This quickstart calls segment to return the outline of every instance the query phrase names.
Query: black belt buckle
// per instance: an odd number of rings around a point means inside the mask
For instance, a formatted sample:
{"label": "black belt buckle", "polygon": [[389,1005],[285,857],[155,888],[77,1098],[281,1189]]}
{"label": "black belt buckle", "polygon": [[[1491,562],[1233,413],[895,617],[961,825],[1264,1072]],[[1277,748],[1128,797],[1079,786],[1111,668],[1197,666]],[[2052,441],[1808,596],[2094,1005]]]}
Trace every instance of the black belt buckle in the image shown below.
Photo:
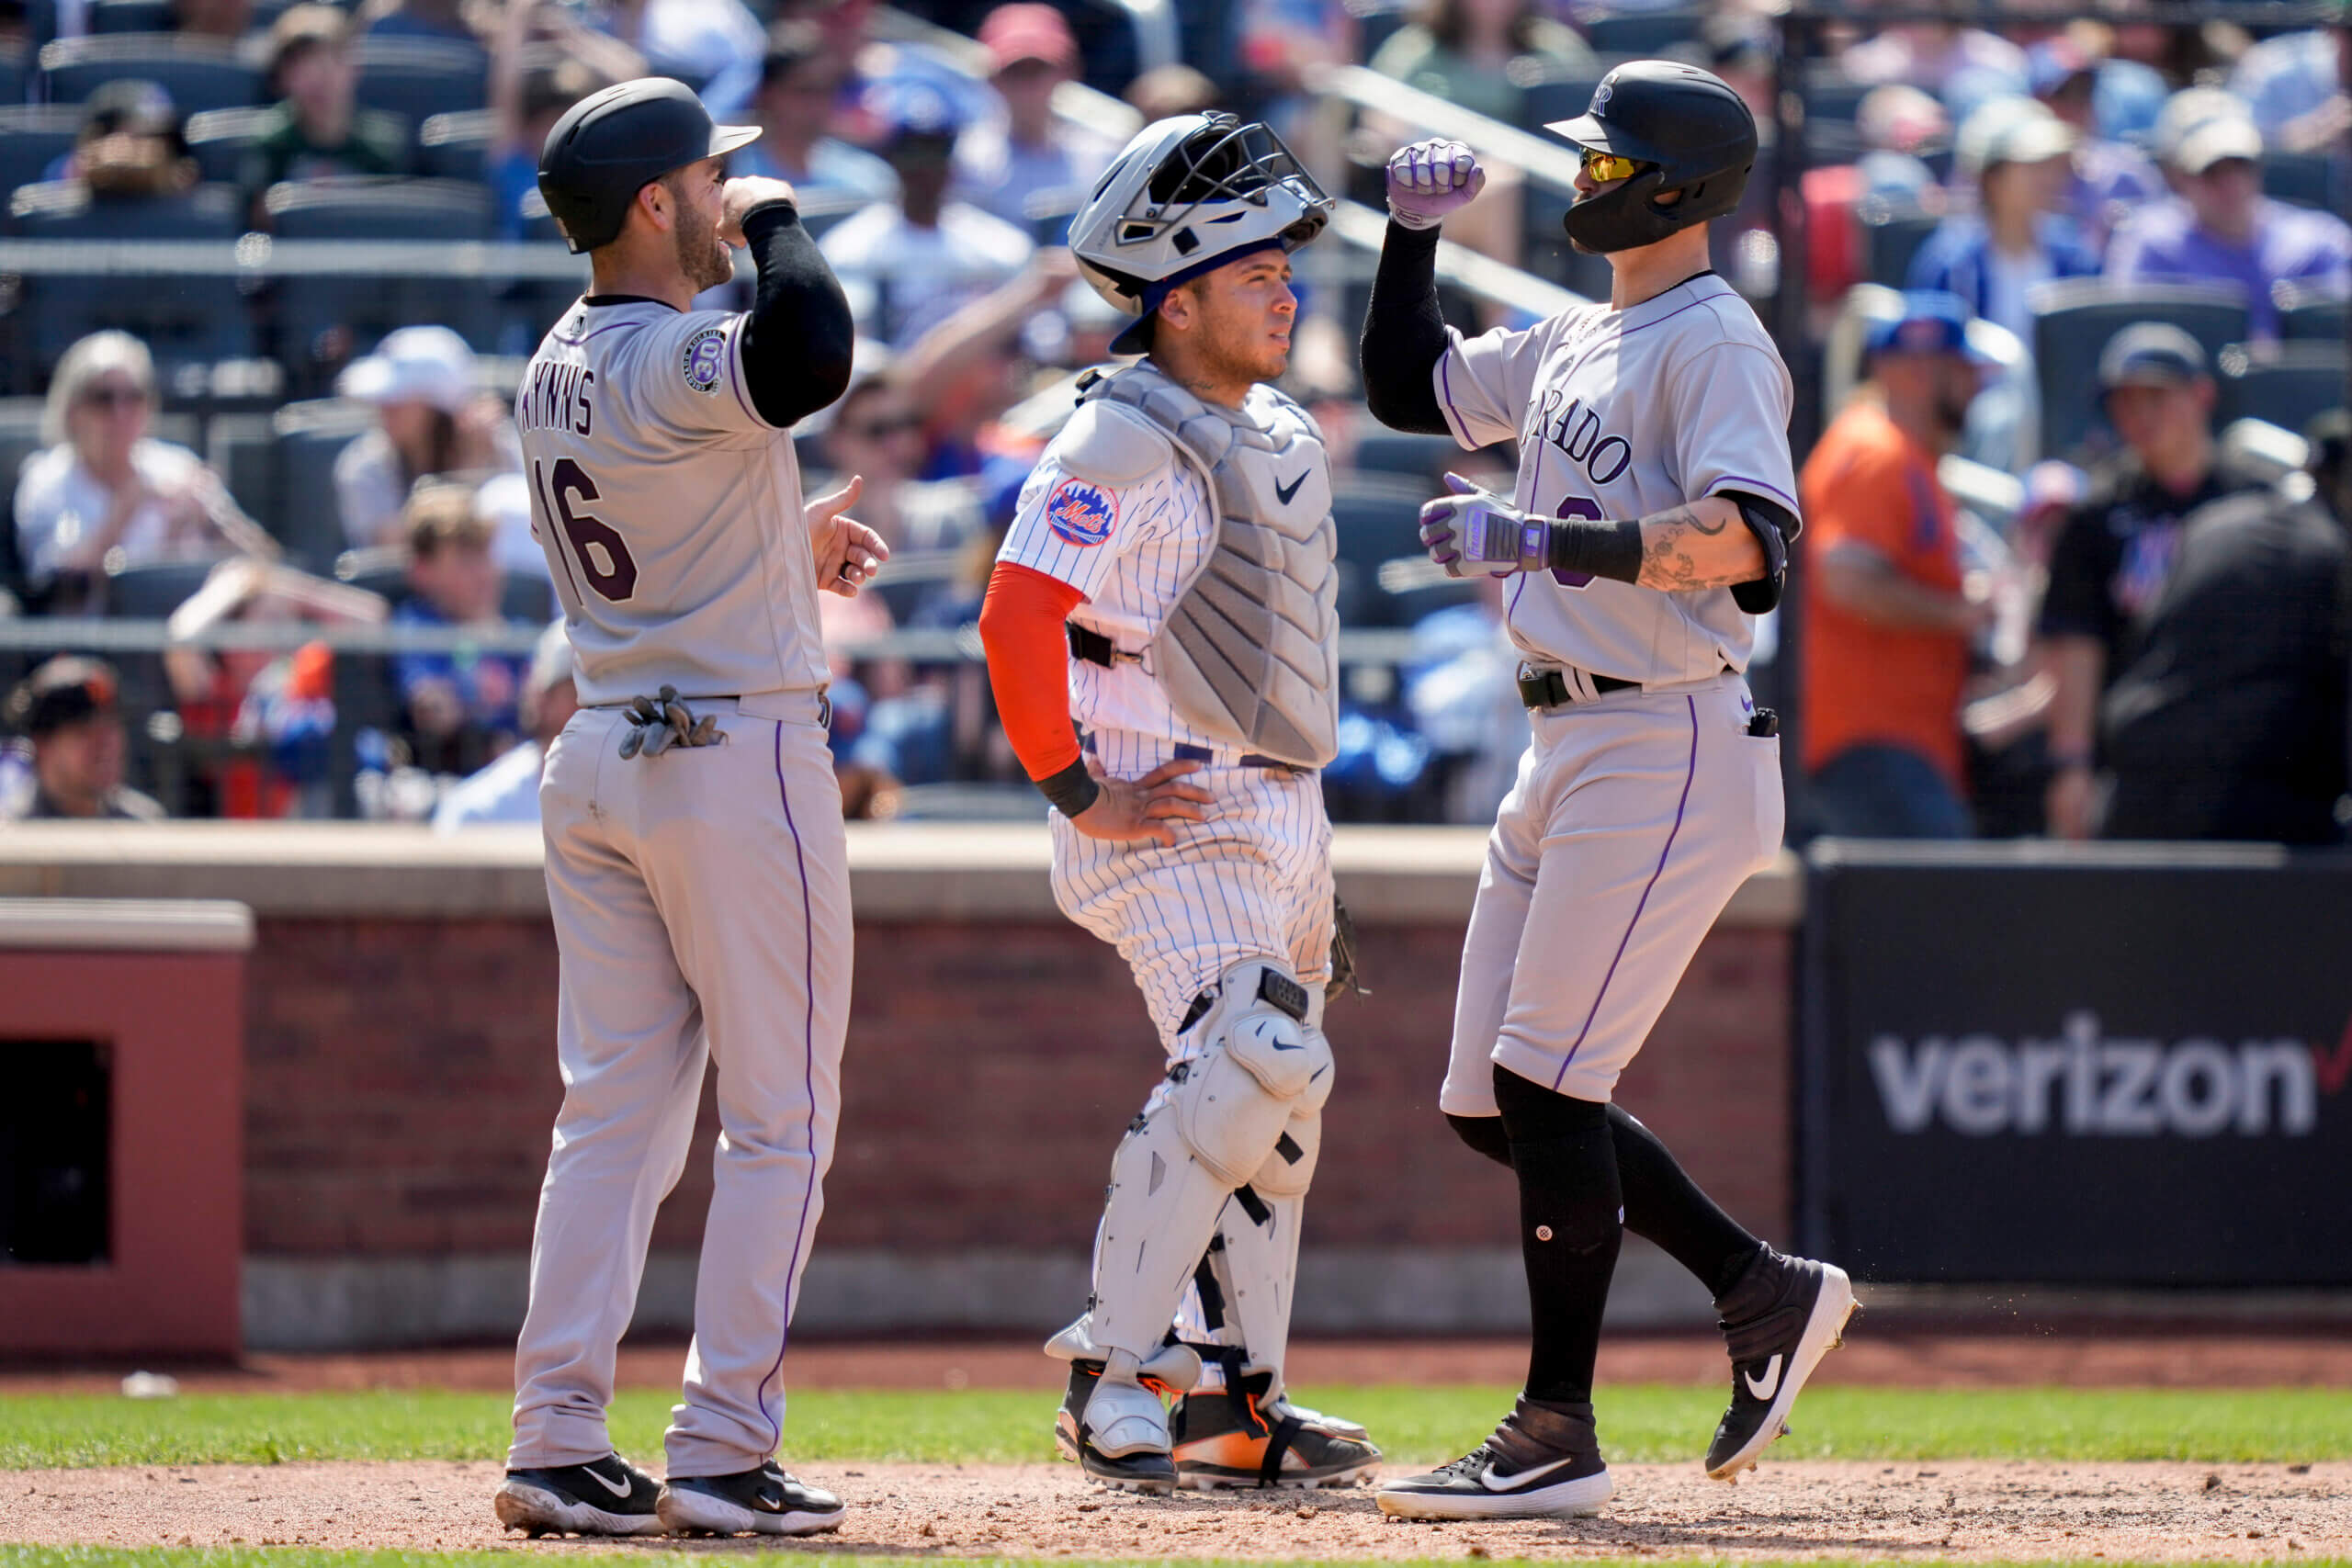
{"label": "black belt buckle", "polygon": [[1556,670],[1533,670],[1522,668],[1517,679],[1517,686],[1523,706],[1535,709],[1562,705],[1571,698],[1563,672]]}

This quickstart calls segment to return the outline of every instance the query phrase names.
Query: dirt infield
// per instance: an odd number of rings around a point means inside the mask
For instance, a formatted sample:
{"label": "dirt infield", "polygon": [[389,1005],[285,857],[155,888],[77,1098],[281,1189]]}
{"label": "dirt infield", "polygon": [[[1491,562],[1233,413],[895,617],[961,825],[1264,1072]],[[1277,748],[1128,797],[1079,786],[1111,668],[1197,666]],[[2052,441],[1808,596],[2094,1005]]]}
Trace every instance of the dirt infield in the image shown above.
{"label": "dirt infield", "polygon": [[[1821,1383],[1916,1387],[2099,1386],[2352,1387],[2352,1334],[2071,1333],[2052,1335],[1893,1331],[1871,1323],[1817,1374]],[[1064,1373],[1030,1340],[795,1345],[787,1371],[792,1386],[804,1388],[905,1388],[978,1387],[1058,1389]],[[237,1366],[169,1367],[191,1393],[289,1392],[426,1387],[500,1392],[512,1389],[513,1349],[500,1348],[349,1355],[254,1355]],[[1296,1384],[1515,1384],[1526,1370],[1523,1339],[1307,1340],[1292,1346],[1289,1375]],[[1713,1333],[1609,1337],[1601,1350],[1598,1375],[1603,1383],[1716,1382],[1726,1374],[1722,1341]],[[112,1393],[129,1366],[0,1368],[0,1393]],[[675,1387],[682,1372],[684,1345],[630,1343],[621,1348],[617,1382],[623,1387]]]}
{"label": "dirt infield", "polygon": [[[849,1555],[1357,1558],[1657,1555],[1737,1557],[1855,1554],[1983,1562],[2065,1558],[2251,1561],[2352,1555],[2352,1463],[2264,1465],[1769,1462],[1735,1488],[1705,1481],[1695,1464],[1619,1467],[1617,1500],[1597,1519],[1431,1526],[1385,1520],[1365,1491],[1140,1498],[1089,1489],[1069,1466],[816,1466],[806,1478],[837,1489],[853,1506],[842,1530],[810,1545]],[[23,1472],[1,1477],[0,1541],[50,1544],[284,1544],[457,1549],[522,1542],[496,1527],[488,1505],[500,1469],[486,1463],[322,1464]],[[604,1544],[612,1551],[727,1549],[745,1542]],[[548,1540],[536,1551],[580,1551],[582,1542]]]}

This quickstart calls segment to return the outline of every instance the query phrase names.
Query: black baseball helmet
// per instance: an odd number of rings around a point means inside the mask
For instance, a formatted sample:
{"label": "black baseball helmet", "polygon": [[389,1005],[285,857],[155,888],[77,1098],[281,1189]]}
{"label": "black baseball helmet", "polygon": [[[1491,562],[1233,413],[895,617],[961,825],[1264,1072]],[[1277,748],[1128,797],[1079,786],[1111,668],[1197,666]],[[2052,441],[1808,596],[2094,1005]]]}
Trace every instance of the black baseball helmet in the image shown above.
{"label": "black baseball helmet", "polygon": [[[1636,248],[1735,210],[1759,148],[1756,124],[1750,109],[1728,84],[1702,69],[1665,60],[1633,61],[1614,69],[1597,85],[1587,114],[1545,127],[1574,144],[1629,159],[1643,166],[1623,182],[1574,203],[1563,220],[1569,237],[1584,250],[1603,253]],[[1679,191],[1679,201],[1661,208],[1657,198]]]}
{"label": "black baseball helmet", "polygon": [[574,104],[548,132],[539,163],[537,186],[573,254],[605,246],[618,236],[629,206],[641,187],[675,169],[741,148],[762,134],[758,127],[716,126],[695,94],[680,82],[662,78],[640,78],[605,88]]}

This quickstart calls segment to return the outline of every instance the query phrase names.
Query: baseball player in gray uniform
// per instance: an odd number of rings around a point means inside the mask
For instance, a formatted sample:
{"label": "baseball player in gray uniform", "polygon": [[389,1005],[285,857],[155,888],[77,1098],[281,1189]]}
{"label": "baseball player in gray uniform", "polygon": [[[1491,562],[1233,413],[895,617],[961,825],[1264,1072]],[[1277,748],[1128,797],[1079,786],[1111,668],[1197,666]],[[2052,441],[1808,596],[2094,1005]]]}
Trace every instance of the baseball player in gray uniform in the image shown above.
{"label": "baseball player in gray uniform", "polygon": [[1073,1367],[1057,1428],[1058,1446],[1097,1482],[1125,1488],[1340,1485],[1369,1477],[1379,1456],[1361,1427],[1291,1404],[1283,1375],[1304,1199],[1313,1175],[1334,1062],[1322,1025],[1336,920],[1318,770],[1337,752],[1336,546],[1328,458],[1315,422],[1268,383],[1286,368],[1295,306],[1288,254],[1320,232],[1331,205],[1271,130],[1220,114],[1155,122],[1126,146],[1072,222],[1070,246],[1090,283],[1134,320],[1112,347],[1148,358],[1093,379],[1030,479],[1001,550],[979,622],[999,706],[1016,753],[1052,804],[1053,883],[1060,908],[1128,959],[1159,1034],[1168,1067],[1114,1155],[1087,1313],[1046,1346]]}
{"label": "baseball player in gray uniform", "polygon": [[1706,221],[1734,210],[1758,148],[1752,116],[1730,87],[1703,70],[1638,61],[1610,72],[1584,116],[1549,127],[1584,151],[1567,234],[1611,263],[1612,298],[1529,327],[1466,338],[1443,325],[1432,278],[1439,223],[1485,183],[1470,151],[1442,141],[1403,148],[1387,168],[1390,217],[1361,351],[1371,410],[1391,427],[1452,434],[1466,448],[1515,440],[1521,466],[1509,499],[1463,484],[1423,509],[1421,538],[1450,575],[1508,574],[1507,616],[1533,735],[1491,836],[1464,949],[1442,1111],[1466,1143],[1515,1171],[1534,1335],[1525,1392],[1491,1438],[1453,1464],[1383,1487],[1378,1506],[1405,1517],[1452,1518],[1593,1513],[1611,1494],[1595,1428],[1591,1386],[1601,1317],[1623,1227],[1655,1240],[1713,1294],[1733,1363],[1733,1397],[1705,1459],[1710,1474],[1729,1480],[1782,1430],[1791,1404],[1854,1309],[1848,1278],[1833,1267],[1782,1256],[1740,1227],[1691,1182],[1657,1136],[1612,1102],[1612,1092],[1733,891],[1780,850],[1784,814],[1775,721],[1747,692],[1752,617],[1776,604],[1798,518],[1786,432],[1792,393],[1784,366],[1749,307],[1709,268]]}
{"label": "baseball player in gray uniform", "polygon": [[[526,368],[514,403],[538,538],[561,600],[582,707],[549,748],[540,791],[548,894],[561,963],[557,1044],[565,1090],[537,1217],[507,1474],[494,1499],[499,1520],[534,1534],[807,1533],[838,1526],[842,1503],[779,1470],[785,1344],[833,1147],[853,948],[843,831],[830,756],[817,592],[855,592],[887,554],[876,536],[842,515],[856,486],[804,505],[788,426],[842,394],[851,374],[851,314],[781,180],[723,180],[722,157],[759,132],[714,125],[692,92],[674,82],[641,79],[588,96],[554,125],[542,155],[539,185],[573,249],[590,254],[594,287],[548,333]],[[709,1062],[715,1062],[721,1126],[684,1390],[666,1438],[667,1482],[660,1485],[614,1452],[606,1427],[616,1343],[631,1316],[656,1208],[682,1173]],[[756,302],[747,314],[694,311],[695,295],[732,275],[729,246],[747,246],[757,265]]]}

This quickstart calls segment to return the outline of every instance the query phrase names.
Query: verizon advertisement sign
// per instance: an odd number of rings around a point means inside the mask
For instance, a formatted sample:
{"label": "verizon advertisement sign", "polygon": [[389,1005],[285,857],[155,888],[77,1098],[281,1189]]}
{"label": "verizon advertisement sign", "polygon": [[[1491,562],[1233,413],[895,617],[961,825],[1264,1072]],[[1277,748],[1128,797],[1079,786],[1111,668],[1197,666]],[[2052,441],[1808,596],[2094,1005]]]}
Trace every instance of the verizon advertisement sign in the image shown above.
{"label": "verizon advertisement sign", "polygon": [[2352,1165],[2352,863],[2335,857],[2278,864],[2032,864],[1996,846],[1970,864],[1945,852],[1912,861],[1841,845],[1817,855],[1810,882],[1800,1056],[1800,1239],[1869,1277],[1889,1280],[2261,1286],[2352,1284],[2352,1220],[2334,1200]]}

